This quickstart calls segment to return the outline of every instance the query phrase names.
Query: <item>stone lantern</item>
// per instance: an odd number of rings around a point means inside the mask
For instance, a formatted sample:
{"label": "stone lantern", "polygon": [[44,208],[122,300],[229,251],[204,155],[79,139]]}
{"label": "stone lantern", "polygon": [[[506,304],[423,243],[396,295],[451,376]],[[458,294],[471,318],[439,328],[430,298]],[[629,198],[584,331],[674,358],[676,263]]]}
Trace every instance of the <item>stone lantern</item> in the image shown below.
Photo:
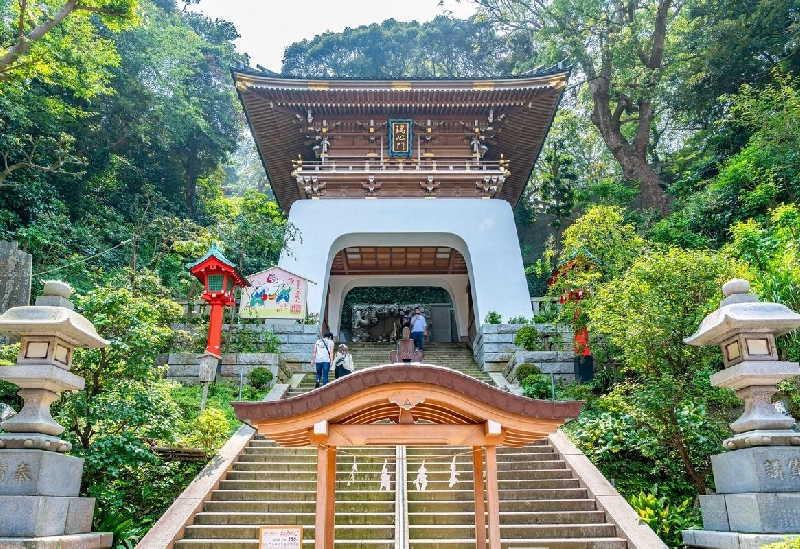
{"label": "stone lantern", "polygon": [[111,546],[111,534],[90,533],[95,499],[78,497],[83,466],[83,459],[63,454],[71,449],[70,443],[57,437],[65,430],[51,417],[50,406],[64,390],[83,390],[84,379],[70,372],[74,348],[99,348],[107,345],[87,319],[75,312],[69,298],[72,289],[62,282],[46,282],[43,296],[36,299],[36,306],[15,307],[0,315],[0,333],[20,340],[20,349],[16,366],[0,367],[0,378],[18,386],[25,405],[19,413],[0,423],[4,432],[0,434],[0,516],[0,547],[6,549],[48,547],[68,547],[97,548]]}
{"label": "stone lantern", "polygon": [[729,452],[711,456],[716,495],[700,495],[704,530],[684,530],[684,542],[691,546],[715,548],[742,547],[759,547],[763,544],[784,539],[787,534],[800,533],[800,447],[800,431],[796,430],[794,418],[778,411],[770,400],[780,381],[800,375],[800,364],[778,360],[774,338],[800,327],[800,315],[780,304],[759,302],[757,296],[749,292],[749,282],[736,278],[723,285],[724,298],[718,309],[707,316],[696,333],[683,341],[694,346],[719,345],[722,350],[725,369],[710,376],[712,385],[734,389],[745,404],[744,414],[731,424],[734,436],[724,441],[724,446]]}

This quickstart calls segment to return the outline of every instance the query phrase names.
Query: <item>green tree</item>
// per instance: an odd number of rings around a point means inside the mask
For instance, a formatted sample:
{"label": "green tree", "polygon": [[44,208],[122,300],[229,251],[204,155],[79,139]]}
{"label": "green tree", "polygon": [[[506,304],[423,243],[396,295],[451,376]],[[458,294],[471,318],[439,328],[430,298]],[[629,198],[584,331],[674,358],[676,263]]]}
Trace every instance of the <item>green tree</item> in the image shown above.
{"label": "green tree", "polygon": [[347,29],[340,33],[327,32],[312,39],[294,43],[285,49],[282,74],[310,78],[346,77],[365,78],[440,78],[492,76],[510,73],[517,59],[531,55],[525,42],[509,42],[496,34],[488,21],[477,18],[462,20],[439,16],[427,23],[401,22],[391,19],[379,23]]}
{"label": "green tree", "polygon": [[743,269],[726,256],[715,253],[670,249],[639,256],[622,275],[599,286],[587,310],[589,330],[614,346],[625,369],[634,376],[624,398],[636,412],[633,417],[636,429],[644,431],[679,460],[697,493],[704,495],[710,472],[708,454],[716,449],[727,429],[724,411],[731,401],[731,392],[709,386],[709,375],[721,367],[719,349],[690,347],[682,339],[694,333],[705,315],[718,307],[723,283],[743,273]]}
{"label": "green tree", "polygon": [[665,214],[669,207],[669,201],[653,164],[654,142],[663,87],[675,65],[683,55],[681,38],[688,25],[683,13],[684,3],[670,0],[653,0],[637,3],[628,3],[616,0],[594,0],[587,2],[564,0],[542,3],[529,0],[477,0],[484,14],[491,20],[503,25],[511,35],[525,37],[531,42],[530,51],[541,52],[541,59],[551,62],[567,59],[575,62],[578,72],[576,76],[586,84],[590,93],[590,119],[600,132],[607,147],[619,164],[625,178],[639,184],[641,205]]}

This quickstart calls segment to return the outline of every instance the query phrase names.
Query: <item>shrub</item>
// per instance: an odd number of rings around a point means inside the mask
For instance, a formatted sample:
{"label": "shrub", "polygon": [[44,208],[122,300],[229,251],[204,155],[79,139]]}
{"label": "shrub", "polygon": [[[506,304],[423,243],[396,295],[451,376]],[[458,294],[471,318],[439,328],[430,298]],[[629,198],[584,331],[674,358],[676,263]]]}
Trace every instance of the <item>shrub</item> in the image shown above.
{"label": "shrub", "polygon": [[510,324],[527,324],[530,322],[529,321],[526,317],[522,316],[516,316],[518,317],[513,317],[509,318],[507,323]]}
{"label": "shrub", "polygon": [[552,395],[552,388],[550,378],[542,374],[531,374],[522,380],[521,385],[522,386],[524,395],[534,399],[549,399]]}
{"label": "shrub", "polygon": [[541,374],[540,368],[534,364],[528,363],[523,363],[518,366],[516,370],[515,375],[517,381],[521,382],[529,376],[537,374]]}
{"label": "shrub", "polygon": [[267,388],[273,379],[273,374],[268,368],[262,367],[255,367],[248,375],[249,384],[257,389],[262,389]]}
{"label": "shrub", "polygon": [[207,408],[196,418],[196,430],[189,439],[190,443],[196,444],[208,453],[217,449],[216,447],[221,445],[227,432],[229,427],[227,419],[224,412],[217,408]]}
{"label": "shrub", "polygon": [[631,498],[631,505],[637,513],[669,547],[682,547],[682,530],[688,529],[696,524],[697,518],[691,507],[692,499],[688,498],[678,505],[672,507],[665,496],[658,497],[658,487],[654,486],[651,493],[641,492]]}
{"label": "shrub", "polygon": [[488,324],[502,324],[502,316],[495,311],[491,311],[485,316],[484,322]]}
{"label": "shrub", "polygon": [[519,329],[515,335],[514,341],[515,345],[521,346],[528,351],[534,351],[542,345],[542,339],[541,335],[534,325],[526,325]]}

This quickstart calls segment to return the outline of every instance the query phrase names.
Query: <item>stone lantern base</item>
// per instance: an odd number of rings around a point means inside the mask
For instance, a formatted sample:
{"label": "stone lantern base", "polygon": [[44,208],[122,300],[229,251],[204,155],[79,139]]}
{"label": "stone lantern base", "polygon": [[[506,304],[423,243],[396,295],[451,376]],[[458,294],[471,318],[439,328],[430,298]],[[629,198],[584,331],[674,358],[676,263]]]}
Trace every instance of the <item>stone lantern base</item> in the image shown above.
{"label": "stone lantern base", "polygon": [[110,533],[84,533],[84,534],[44,537],[26,539],[22,538],[6,538],[0,537],[0,546],[4,549],[104,549],[110,547],[113,542],[113,535]]}
{"label": "stone lantern base", "polygon": [[[16,547],[9,540],[19,543],[28,538],[21,547],[46,547],[32,543],[40,538],[47,538],[80,535],[90,532],[95,502],[94,498],[78,497],[80,487],[83,459],[58,453],[39,450],[9,449],[0,450],[0,507],[3,511],[0,517],[0,548]],[[82,547],[102,547],[99,545],[83,545]]]}
{"label": "stone lantern base", "polygon": [[717,494],[700,496],[700,501],[704,530],[688,530],[683,532],[683,542],[692,547],[723,549],[756,549],[768,543],[783,541],[788,537],[800,537],[800,446],[757,446],[711,456]]}

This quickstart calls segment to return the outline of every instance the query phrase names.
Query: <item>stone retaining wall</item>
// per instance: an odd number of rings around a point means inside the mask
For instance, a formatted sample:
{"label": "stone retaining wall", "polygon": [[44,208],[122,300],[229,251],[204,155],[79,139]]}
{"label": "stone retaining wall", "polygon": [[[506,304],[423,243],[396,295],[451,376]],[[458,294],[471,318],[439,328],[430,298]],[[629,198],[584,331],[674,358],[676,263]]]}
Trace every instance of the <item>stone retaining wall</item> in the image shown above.
{"label": "stone retaining wall", "polygon": [[[238,380],[240,372],[244,373],[245,379],[252,370],[258,367],[268,368],[273,373],[273,379],[277,380],[281,377],[279,355],[275,353],[224,353],[222,357],[221,377]],[[184,383],[191,384],[199,382],[199,360],[200,354],[194,353],[170,353],[172,354],[159,356],[159,362],[168,365],[164,378]]]}
{"label": "stone retaining wall", "polygon": [[532,362],[541,368],[544,373],[556,373],[558,379],[574,381],[574,354],[571,349],[573,333],[568,330],[554,330],[553,325],[541,324],[533,324],[539,331],[545,333],[553,333],[548,344],[554,351],[524,351],[521,347],[514,345],[514,335],[524,324],[482,324],[473,344],[473,353],[478,364],[487,372],[493,371],[502,373],[510,380],[516,365],[526,362]]}

